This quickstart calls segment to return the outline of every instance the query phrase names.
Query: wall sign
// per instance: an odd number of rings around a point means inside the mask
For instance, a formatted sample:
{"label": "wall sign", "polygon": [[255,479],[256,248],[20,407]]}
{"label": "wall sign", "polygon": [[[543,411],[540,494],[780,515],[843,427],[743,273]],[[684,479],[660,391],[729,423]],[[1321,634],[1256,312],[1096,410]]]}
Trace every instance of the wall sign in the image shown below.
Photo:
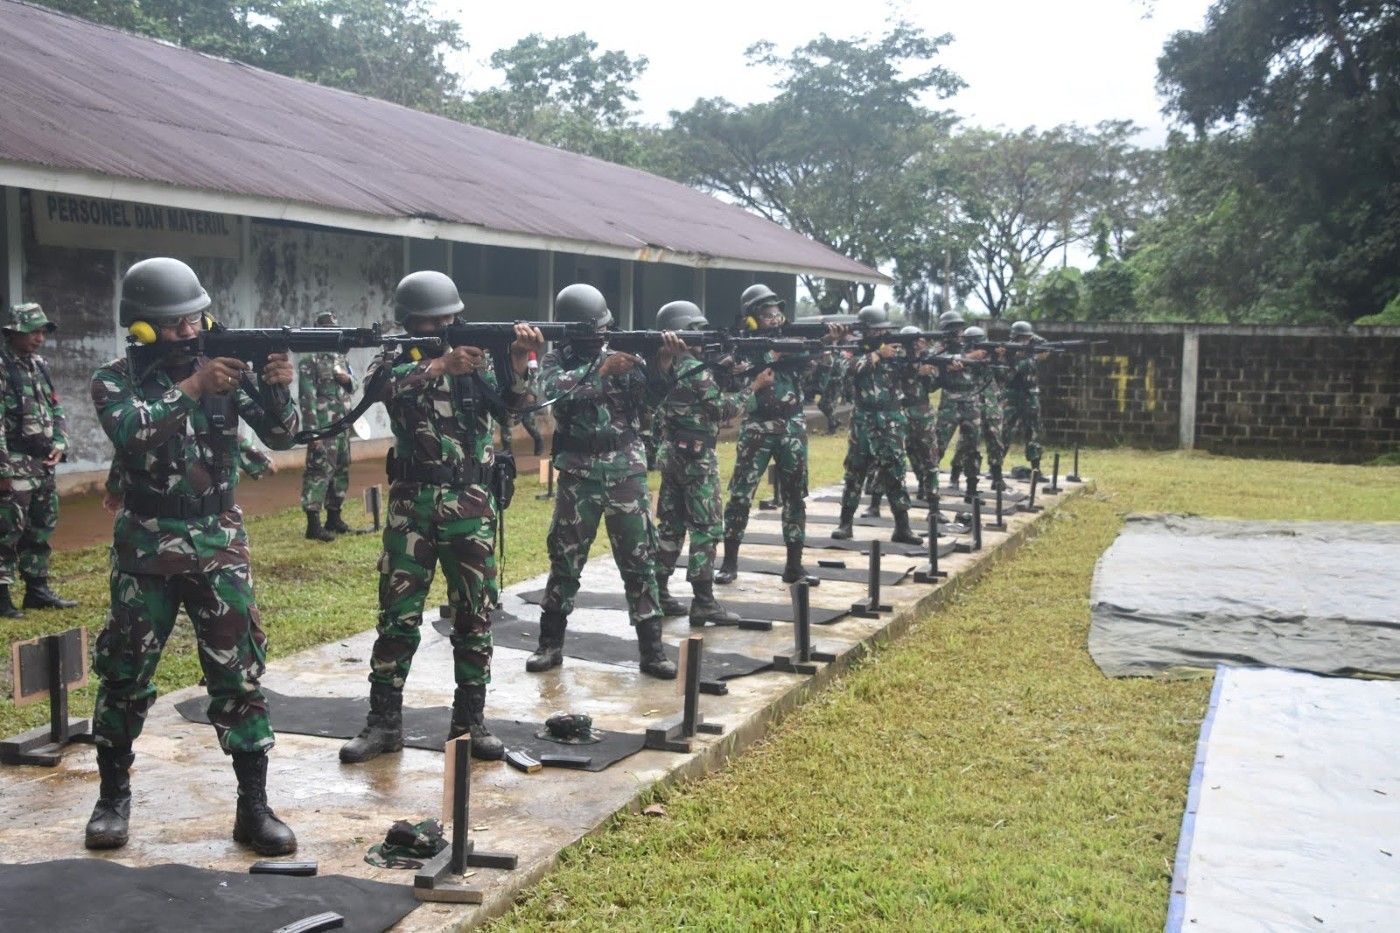
{"label": "wall sign", "polygon": [[117,250],[142,253],[215,257],[235,259],[241,257],[238,216],[190,209],[31,190],[31,202],[36,238],[43,245]]}

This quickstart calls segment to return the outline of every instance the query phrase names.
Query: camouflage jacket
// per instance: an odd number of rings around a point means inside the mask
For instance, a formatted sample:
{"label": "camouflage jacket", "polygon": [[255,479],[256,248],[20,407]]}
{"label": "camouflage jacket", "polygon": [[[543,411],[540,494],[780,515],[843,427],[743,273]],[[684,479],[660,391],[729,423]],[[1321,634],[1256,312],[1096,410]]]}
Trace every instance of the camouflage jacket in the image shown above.
{"label": "camouflage jacket", "polygon": [[[298,392],[302,423],[305,428],[323,428],[350,411],[350,400],[357,386],[346,355],[332,351],[303,355],[298,361]],[[349,385],[343,385],[335,378],[339,372],[352,377]]]}
{"label": "camouflage jacket", "polygon": [[901,402],[907,412],[926,412],[929,405],[929,394],[938,387],[937,369],[930,375],[921,374],[917,364],[900,366],[898,383]]}
{"label": "camouflage jacket", "polygon": [[[801,436],[806,434],[802,387],[807,372],[815,363],[808,354],[784,354],[786,358],[796,357],[799,363],[806,359],[808,366],[798,370],[774,369],[774,382],[772,386],[752,394],[746,404],[742,430],[767,434]],[[765,363],[776,362],[778,354],[770,353],[763,358]]]}
{"label": "camouflage jacket", "polygon": [[[253,480],[260,479],[270,468],[271,460],[264,452],[257,448],[249,438],[240,436],[236,461],[239,469]],[[118,497],[123,493],[125,485],[124,475],[119,466],[118,460],[114,458],[109,466],[109,471],[104,486],[107,493]]]}
{"label": "camouflage jacket", "polygon": [[662,439],[669,441],[680,435],[701,435],[710,439],[717,438],[721,424],[732,419],[742,410],[753,394],[747,382],[735,391],[727,392],[722,389],[712,369],[688,353],[677,358],[670,374],[660,374],[665,386],[665,394],[659,410]]}
{"label": "camouflage jacket", "polygon": [[903,422],[905,417],[902,405],[900,374],[903,364],[893,359],[874,361],[871,353],[861,353],[851,361],[850,370],[855,402],[855,415],[859,423],[869,425],[889,421]]}
{"label": "camouflage jacket", "polygon": [[543,359],[540,370],[541,396],[558,400],[552,407],[556,427],[552,462],[557,470],[587,479],[613,483],[621,479],[647,472],[646,453],[640,436],[642,413],[659,405],[665,384],[637,369],[628,373],[604,378],[597,374],[605,355],[601,350],[597,357],[582,358],[568,346],[552,349]]}
{"label": "camouflage jacket", "polygon": [[[455,390],[456,378],[445,374],[434,378],[429,376],[430,359],[414,360],[404,354],[384,355],[372,362],[366,380],[373,380],[381,367],[389,367],[387,380],[375,393],[376,400],[385,403],[395,441],[391,455],[399,464],[410,463],[424,467],[444,467],[456,470],[472,464],[488,468],[494,460],[492,414],[483,397],[473,391],[465,400],[469,407],[464,410]],[[457,507],[462,517],[483,517],[495,514],[495,506],[488,486],[479,483],[454,489],[460,500]],[[500,395],[503,402],[513,412],[531,401],[530,386],[526,378],[519,378]],[[391,498],[412,498],[435,484],[396,479],[390,486]],[[499,389],[493,368],[486,366],[480,377],[493,390]]]}
{"label": "camouflage jacket", "polygon": [[[937,385],[942,391],[941,404],[948,402],[974,400],[981,397],[984,381],[990,378],[982,366],[967,366],[958,372],[946,367],[942,368],[937,379]],[[949,352],[956,354],[957,350],[953,347]]]}
{"label": "camouflage jacket", "polygon": [[19,490],[33,489],[53,478],[54,469],[43,462],[49,449],[67,450],[66,419],[44,360],[36,355],[25,358],[12,352],[7,342],[0,340],[0,418],[3,422],[3,430],[0,434],[0,478],[11,480],[12,488]]}
{"label": "camouflage jacket", "polygon": [[1020,357],[1015,364],[1010,375],[1007,385],[1007,394],[1026,396],[1039,393],[1038,372],[1038,365],[1035,356],[1027,354]]}
{"label": "camouflage jacket", "polygon": [[[114,461],[120,489],[136,488],[165,497],[199,497],[215,491],[234,491],[238,480],[236,449],[213,430],[203,405],[176,387],[180,378],[154,367],[139,385],[133,383],[127,359],[118,359],[96,370],[90,390],[100,424],[116,449]],[[153,517],[137,514],[123,505],[115,519],[113,553],[114,567],[125,572],[170,576],[246,565],[250,556],[241,511],[236,505],[219,514],[193,518]],[[262,387],[268,407],[265,411],[241,388],[232,395],[239,415],[268,447],[290,449],[298,424],[297,410],[288,390]]]}

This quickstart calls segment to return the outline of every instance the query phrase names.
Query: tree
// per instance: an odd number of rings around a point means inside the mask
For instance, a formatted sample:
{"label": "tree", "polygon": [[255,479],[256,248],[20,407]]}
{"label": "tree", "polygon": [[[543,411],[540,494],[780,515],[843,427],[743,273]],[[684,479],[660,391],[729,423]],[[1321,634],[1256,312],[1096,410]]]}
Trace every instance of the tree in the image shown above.
{"label": "tree", "polygon": [[[920,102],[927,95],[945,99],[963,86],[959,77],[932,62],[951,36],[929,36],[915,26],[897,22],[880,38],[839,39],[823,35],[783,56],[769,43],[758,43],[747,50],[750,63],[779,71],[774,99],[742,108],[722,99],[700,99],[688,111],[672,113],[673,163],[681,180],[719,194],[874,268],[888,264],[915,236],[920,222],[936,208],[935,194],[920,184],[921,173],[904,171],[932,134],[946,133],[953,123],[951,116],[929,110]],[[804,283],[824,313],[870,303],[874,288],[803,276]]]}
{"label": "tree", "polygon": [[1070,267],[1055,267],[1048,271],[1035,283],[1028,300],[1028,317],[1033,320],[1060,322],[1074,321],[1079,317],[1083,275],[1078,268]]}
{"label": "tree", "polygon": [[1195,136],[1179,135],[1169,144],[1167,202],[1162,218],[1145,231],[1135,263],[1146,270],[1143,287],[1149,299],[1172,314],[1201,313],[1198,302],[1209,301],[1205,312],[1237,320],[1348,320],[1380,310],[1400,288],[1400,97],[1400,5],[1382,0],[1219,0],[1210,8],[1204,30],[1174,34],[1159,60],[1159,86],[1170,110]]}
{"label": "tree", "polygon": [[640,164],[658,144],[656,130],[636,125],[633,106],[637,99],[634,83],[644,74],[649,60],[616,50],[598,51],[598,44],[582,32],[552,39],[534,33],[491,55],[490,65],[504,73],[504,84],[475,94],[458,114],[467,121],[522,138],[626,164]]}

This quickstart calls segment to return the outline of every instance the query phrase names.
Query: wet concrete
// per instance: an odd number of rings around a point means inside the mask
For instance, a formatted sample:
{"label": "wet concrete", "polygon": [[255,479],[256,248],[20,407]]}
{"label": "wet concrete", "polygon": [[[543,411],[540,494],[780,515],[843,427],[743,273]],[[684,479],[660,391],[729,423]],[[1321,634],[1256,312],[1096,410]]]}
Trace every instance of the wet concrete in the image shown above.
{"label": "wet concrete", "polygon": [[[644,750],[599,774],[548,769],[530,776],[496,761],[473,766],[471,828],[480,848],[519,854],[520,866],[514,872],[480,869],[468,881],[487,891],[482,907],[425,904],[394,928],[401,931],[464,929],[508,909],[516,892],[546,874],[563,848],[596,830],[658,782],[691,778],[714,768],[765,734],[782,713],[822,687],[863,653],[869,641],[898,636],[916,616],[983,572],[1027,535],[1044,514],[1011,515],[1006,532],[984,532],[984,550],[943,559],[949,578],[937,587],[906,581],[881,593],[896,610],[873,620],[850,617],[812,630],[815,646],[840,656],[811,677],[772,672],[731,680],[728,696],[700,698],[704,717],[725,726],[722,736],[698,736],[689,755]],[[98,788],[93,752],[79,746],[56,769],[6,768],[0,771],[0,862],[93,856],[135,865],[175,862],[240,872],[257,859],[230,840],[235,791],[233,775],[208,726],[183,721],[173,703],[202,692],[197,686],[158,699],[137,748],[131,842],[117,853],[89,854],[82,847],[82,831]],[[370,867],[362,857],[395,820],[441,816],[443,755],[413,748],[360,766],[344,766],[337,759],[338,740],[282,734],[272,755],[269,780],[271,803],[299,834],[299,857],[318,860],[321,871],[411,885],[412,873]],[[677,684],[649,679],[632,670],[573,659],[544,676],[524,673],[525,651],[497,649],[487,714],[540,721],[559,710],[587,712],[604,728],[638,732],[680,712]],[[363,696],[372,631],[276,661],[263,679],[266,686],[289,695]],[[451,650],[446,639],[427,624],[405,695],[408,705],[449,705],[452,697]],[[705,648],[763,656],[791,649],[792,625],[777,622],[771,632],[705,628]],[[774,576],[742,574],[735,585],[721,588],[724,597],[786,601],[788,589]],[[571,616],[570,629],[630,633],[624,612],[582,609]],[[811,591],[813,605],[845,607],[865,596],[864,585],[827,581]],[[609,557],[592,560],[585,573],[584,591],[621,592],[621,582]],[[543,576],[512,585],[504,608],[530,619],[538,612],[515,594],[542,586]],[[666,623],[666,640],[675,642],[693,632],[682,618]],[[782,560],[779,547],[750,547],[744,552],[765,560]],[[777,531],[776,514],[755,512],[753,528]],[[1041,499],[1048,511],[1086,487],[1070,486],[1058,496]],[[812,504],[813,514],[835,513],[835,505]],[[856,528],[866,538],[881,529]]]}

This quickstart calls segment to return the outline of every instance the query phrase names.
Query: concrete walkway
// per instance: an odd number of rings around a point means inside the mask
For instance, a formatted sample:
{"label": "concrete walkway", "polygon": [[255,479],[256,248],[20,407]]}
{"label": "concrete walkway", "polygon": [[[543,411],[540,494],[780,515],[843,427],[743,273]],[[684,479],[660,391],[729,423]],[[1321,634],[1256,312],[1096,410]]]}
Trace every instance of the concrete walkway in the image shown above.
{"label": "concrete walkway", "polygon": [[[645,750],[599,773],[549,769],[535,774],[518,773],[501,762],[475,763],[472,776],[471,827],[479,848],[519,854],[520,866],[514,872],[478,869],[469,882],[486,888],[486,902],[479,907],[430,904],[418,908],[394,929],[404,931],[462,930],[508,909],[516,893],[549,871],[561,849],[600,828],[654,785],[699,776],[769,732],[779,717],[847,668],[872,641],[902,634],[917,614],[938,605],[953,589],[974,579],[1028,535],[1047,513],[1086,486],[1069,484],[1058,496],[1044,497],[1045,513],[1010,515],[1006,532],[985,531],[983,551],[944,558],[949,578],[937,587],[906,580],[881,594],[896,609],[874,620],[851,617],[812,630],[815,646],[839,655],[812,677],[771,671],[730,681],[727,696],[701,696],[704,717],[725,727],[721,736],[698,736],[690,755]],[[270,766],[271,802],[300,837],[299,857],[319,861],[321,875],[338,873],[411,885],[412,872],[377,869],[362,861],[367,847],[381,840],[392,821],[441,815],[443,754],[411,749],[359,766],[343,766],[336,757],[340,741],[281,733]],[[197,686],[158,699],[136,750],[131,844],[114,854],[101,855],[133,866],[174,862],[242,871],[256,858],[230,841],[235,789],[233,775],[208,726],[185,722],[173,703],[203,693]],[[563,668],[539,676],[524,673],[525,651],[497,648],[488,716],[540,721],[557,711],[587,712],[602,729],[637,732],[680,713],[677,683],[646,679],[633,669],[566,658]],[[0,771],[0,862],[23,862],[86,856],[81,836],[99,784],[92,751],[79,746],[58,769],[6,768]],[[371,631],[273,662],[263,681],[268,688],[291,695],[360,697],[366,693],[366,662],[375,633]],[[423,640],[406,693],[406,706],[451,705],[451,650],[446,638],[424,623]],[[704,628],[705,648],[765,657],[792,649],[792,625],[777,623],[771,632]],[[734,586],[719,588],[723,598],[786,602],[788,589],[774,576],[745,573]],[[570,619],[571,631],[600,631],[631,637],[624,612],[578,609]],[[865,596],[865,585],[825,581],[811,592],[813,606],[846,607]],[[589,563],[582,592],[622,592],[615,566],[606,555]],[[514,585],[504,597],[506,609],[528,619],[538,616],[517,594],[543,586],[543,576]],[[857,553],[809,551],[809,568],[821,557],[863,568],[866,559]],[[666,641],[674,643],[692,633],[684,618],[667,621]],[[755,512],[750,528],[777,533],[775,513]],[[753,546],[744,555],[780,563],[781,548]],[[858,538],[888,537],[887,529],[856,527]],[[887,558],[884,569],[913,567],[916,558]],[[837,505],[812,502],[809,513],[835,515]]]}

